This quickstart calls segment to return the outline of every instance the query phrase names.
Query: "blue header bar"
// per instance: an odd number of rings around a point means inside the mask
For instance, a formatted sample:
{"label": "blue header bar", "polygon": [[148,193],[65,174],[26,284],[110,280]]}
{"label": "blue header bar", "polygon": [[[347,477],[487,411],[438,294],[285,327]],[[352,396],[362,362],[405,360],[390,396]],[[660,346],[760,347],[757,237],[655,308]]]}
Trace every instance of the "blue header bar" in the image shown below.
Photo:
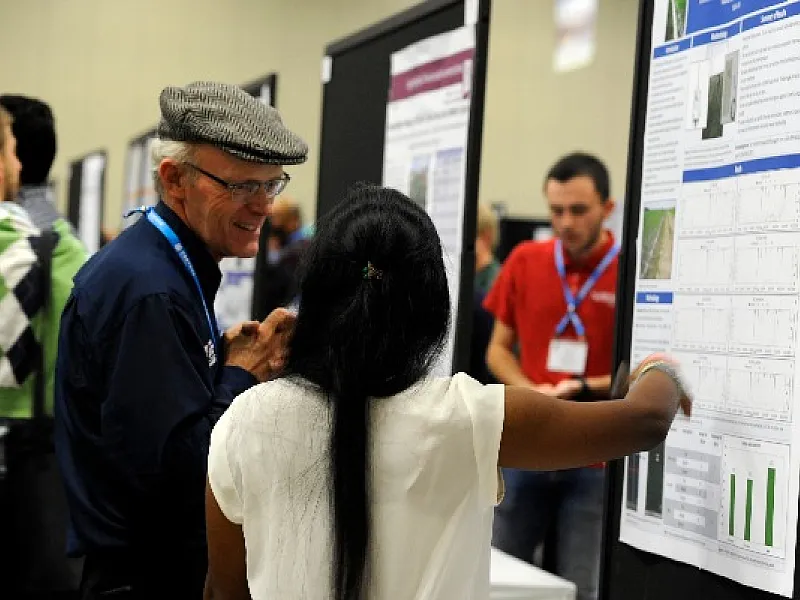
{"label": "blue header bar", "polygon": [[798,2],[791,4],[750,17],[743,19],[743,29],[744,31],[756,28],[763,25],[767,25],[781,20],[795,16],[800,15],[800,3]]}
{"label": "blue header bar", "polygon": [[685,38],[673,43],[657,47],[654,49],[653,54],[654,58],[658,58],[668,56],[689,49],[691,46],[691,38]]}
{"label": "blue header bar", "polygon": [[695,47],[726,40],[740,33],[742,29],[742,21],[737,21],[737,22],[727,26],[693,36],[692,39],[692,46]]}
{"label": "blue header bar", "polygon": [[746,16],[762,10],[773,8],[781,4],[782,0],[689,0],[687,4],[686,25],[686,34],[691,34],[702,30],[725,25]]}
{"label": "blue header bar", "polygon": [[673,292],[638,292],[636,295],[636,304],[672,304],[674,296]]}
{"label": "blue header bar", "polygon": [[683,183],[717,180],[741,175],[785,169],[800,168],[800,153],[781,156],[763,158],[715,167],[683,171]]}
{"label": "blue header bar", "polygon": [[[688,0],[686,17],[686,31],[681,38],[655,48],[653,52],[653,58],[660,58],[686,50],[691,47],[700,46],[731,38],[739,33],[788,18],[800,15],[800,2],[785,4],[785,0]],[[697,31],[715,29],[691,35]]]}

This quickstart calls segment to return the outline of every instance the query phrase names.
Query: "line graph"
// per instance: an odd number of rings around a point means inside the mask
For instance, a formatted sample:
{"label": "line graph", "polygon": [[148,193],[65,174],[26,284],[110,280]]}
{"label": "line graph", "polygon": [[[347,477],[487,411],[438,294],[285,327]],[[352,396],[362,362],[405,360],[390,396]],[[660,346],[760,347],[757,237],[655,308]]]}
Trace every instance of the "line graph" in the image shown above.
{"label": "line graph", "polygon": [[794,389],[794,360],[739,357],[729,357],[728,362],[728,374],[729,382],[728,407],[732,413],[785,420],[790,420]]}
{"label": "line graph", "polygon": [[737,226],[742,229],[752,230],[797,229],[800,225],[800,183],[785,183],[773,180],[770,173],[756,177],[754,185],[747,185],[745,180],[741,181],[736,211],[737,217]]}
{"label": "line graph", "polygon": [[737,193],[735,189],[718,189],[718,182],[705,182],[699,185],[684,185],[684,191],[681,200],[680,222],[682,235],[687,236],[728,233],[734,231],[734,221]]}
{"label": "line graph", "polygon": [[674,356],[681,366],[681,372],[687,384],[693,395],[696,407],[719,410],[723,409],[727,390],[727,357],[718,355],[697,354],[681,352],[675,352]]}
{"label": "line graph", "polygon": [[730,298],[710,296],[702,297],[676,297],[672,348],[677,349],[689,350],[722,351],[727,349],[730,324]]}
{"label": "line graph", "polygon": [[729,237],[700,240],[689,239],[681,241],[678,246],[678,288],[684,291],[719,291],[727,289],[731,284],[733,279],[734,255],[734,239]]}
{"label": "line graph", "polygon": [[800,236],[793,233],[740,236],[736,239],[735,256],[733,271],[734,286],[737,291],[770,292],[796,292],[798,288],[797,280],[800,273]]}
{"label": "line graph", "polygon": [[778,356],[793,356],[796,339],[798,301],[796,297],[786,296],[771,297],[767,296],[744,296],[733,298],[730,347],[731,351],[756,352]]}

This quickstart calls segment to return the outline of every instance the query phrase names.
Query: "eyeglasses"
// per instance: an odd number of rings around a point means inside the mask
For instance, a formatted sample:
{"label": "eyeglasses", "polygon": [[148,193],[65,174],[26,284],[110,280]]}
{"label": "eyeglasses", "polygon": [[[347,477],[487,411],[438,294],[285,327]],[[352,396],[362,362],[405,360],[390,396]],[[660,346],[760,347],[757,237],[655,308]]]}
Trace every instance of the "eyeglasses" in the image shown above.
{"label": "eyeglasses", "polygon": [[221,186],[226,188],[231,194],[231,198],[236,202],[245,203],[252,202],[258,199],[259,194],[263,190],[268,199],[273,199],[281,193],[290,181],[290,177],[287,173],[283,173],[281,177],[264,181],[229,182],[191,163],[184,163],[188,166],[207,177]]}

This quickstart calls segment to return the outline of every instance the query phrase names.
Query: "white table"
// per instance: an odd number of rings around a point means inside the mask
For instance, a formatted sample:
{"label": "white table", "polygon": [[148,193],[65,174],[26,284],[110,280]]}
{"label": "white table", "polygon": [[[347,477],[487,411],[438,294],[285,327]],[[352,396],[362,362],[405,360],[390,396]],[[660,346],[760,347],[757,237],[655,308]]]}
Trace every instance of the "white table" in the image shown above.
{"label": "white table", "polygon": [[575,600],[576,594],[576,585],[570,582],[508,555],[492,547],[491,554],[491,567],[490,572],[491,592],[490,596],[491,600]]}

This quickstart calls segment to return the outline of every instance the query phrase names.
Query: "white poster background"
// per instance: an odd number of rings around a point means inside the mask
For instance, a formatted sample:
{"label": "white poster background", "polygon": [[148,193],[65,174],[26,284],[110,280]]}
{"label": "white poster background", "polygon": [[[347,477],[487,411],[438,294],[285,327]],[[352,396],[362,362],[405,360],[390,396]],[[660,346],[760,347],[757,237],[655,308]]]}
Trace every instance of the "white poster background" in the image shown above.
{"label": "white poster background", "polygon": [[451,374],[459,288],[465,197],[466,153],[471,96],[475,40],[474,27],[467,26],[417,42],[391,55],[391,88],[387,105],[383,176],[383,185],[396,189],[409,196],[429,213],[441,239],[452,305],[452,322],[445,350],[435,368],[438,374]]}
{"label": "white poster background", "polygon": [[81,185],[78,222],[78,237],[84,244],[88,252],[92,254],[100,250],[101,236],[100,230],[101,226],[103,197],[103,179],[106,161],[105,155],[95,154],[87,157],[83,160],[82,166]]}
{"label": "white poster background", "polygon": [[626,458],[619,540],[640,549],[708,570],[754,588],[789,597],[793,594],[800,481],[800,150],[800,114],[797,110],[800,83],[795,74],[800,51],[792,42],[800,37],[800,2],[712,3],[701,0],[656,0],[644,141],[631,359],[634,364],[652,352],[668,352],[676,358],[695,401],[692,418],[678,417],[662,447]]}

